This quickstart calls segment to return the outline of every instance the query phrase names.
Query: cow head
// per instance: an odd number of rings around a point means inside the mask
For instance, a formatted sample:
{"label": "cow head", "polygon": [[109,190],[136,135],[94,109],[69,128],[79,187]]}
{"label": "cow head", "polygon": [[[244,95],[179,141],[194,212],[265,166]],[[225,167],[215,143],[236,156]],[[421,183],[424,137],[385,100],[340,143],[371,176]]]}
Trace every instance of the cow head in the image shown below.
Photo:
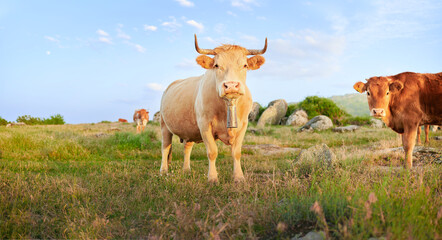
{"label": "cow head", "polygon": [[390,116],[390,107],[389,107],[392,96],[399,93],[403,88],[402,82],[398,81],[394,81],[387,77],[373,77],[369,79],[368,78],[367,83],[358,82],[353,86],[355,90],[361,93],[367,92],[367,98],[371,116],[378,118],[384,118]]}
{"label": "cow head", "polygon": [[[197,38],[195,34],[195,46],[197,53],[203,54],[196,58],[197,63],[204,68],[207,69],[213,70],[216,78],[216,89],[219,97],[226,99],[236,99],[245,93],[246,79],[246,74],[247,70],[254,70],[259,69],[261,65],[265,63],[265,58],[259,55],[265,53],[267,46],[267,38],[265,41],[265,47],[261,50],[251,50],[235,45],[223,45],[214,49],[200,49],[198,46]],[[248,58],[247,55],[257,55],[252,57]],[[214,55],[213,59],[206,55]]]}

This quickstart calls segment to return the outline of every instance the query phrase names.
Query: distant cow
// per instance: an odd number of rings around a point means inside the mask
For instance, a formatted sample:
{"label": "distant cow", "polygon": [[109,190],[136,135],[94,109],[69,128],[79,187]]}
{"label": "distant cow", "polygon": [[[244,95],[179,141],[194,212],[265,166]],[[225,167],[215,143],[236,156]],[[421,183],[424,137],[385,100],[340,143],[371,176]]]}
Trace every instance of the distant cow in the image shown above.
{"label": "distant cow", "polygon": [[149,116],[148,114],[149,112],[144,109],[137,109],[134,114],[133,117],[134,122],[137,124],[137,133],[138,133],[145,130],[145,127],[149,120]]}
{"label": "distant cow", "polygon": [[[195,34],[195,47],[197,52],[202,54],[195,59],[199,65],[207,70],[205,74],[201,76],[178,80],[169,85],[162,96],[160,114],[161,112],[162,150],[162,162],[160,172],[166,174],[171,158],[172,151],[171,144],[173,135],[177,135],[184,144],[184,170],[190,170],[190,154],[194,143],[204,142],[209,160],[208,180],[212,182],[218,182],[218,175],[215,163],[218,153],[218,149],[215,141],[219,139],[225,144],[231,145],[231,152],[234,160],[233,175],[235,181],[243,181],[244,177],[240,162],[242,142],[248,125],[248,115],[252,106],[252,96],[246,84],[246,76],[247,70],[257,70],[265,61],[264,57],[259,55],[265,53],[267,46],[267,38],[263,50],[249,50],[236,45],[223,45],[214,49],[199,49]],[[246,55],[257,55],[249,58]],[[206,55],[214,55],[213,59]]]}
{"label": "distant cow", "polygon": [[404,147],[406,164],[405,165],[408,169],[412,167],[412,152],[416,141],[417,129],[420,125],[433,124],[442,125],[442,73],[430,74],[422,74],[409,72],[405,72],[397,75],[384,77],[373,77],[368,79],[366,83],[358,82],[354,85],[354,89],[361,93],[366,92],[370,111],[372,116],[383,119],[386,125],[398,133],[402,133],[402,142]]}
{"label": "distant cow", "polygon": [[126,123],[129,122],[125,119],[120,118],[119,117],[118,122]]}
{"label": "distant cow", "polygon": [[[425,136],[425,143],[429,143],[429,135],[430,125],[426,125],[424,126]],[[420,138],[421,132],[421,127],[419,126],[417,130],[417,144],[421,144],[421,136]]]}

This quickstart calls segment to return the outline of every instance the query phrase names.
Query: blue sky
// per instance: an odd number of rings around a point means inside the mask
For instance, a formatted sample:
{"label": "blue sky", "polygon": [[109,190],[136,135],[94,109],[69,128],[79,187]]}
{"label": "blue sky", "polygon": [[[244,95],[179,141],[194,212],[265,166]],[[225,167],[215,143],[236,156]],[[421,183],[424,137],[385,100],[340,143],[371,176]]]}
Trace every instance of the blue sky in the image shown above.
{"label": "blue sky", "polygon": [[106,120],[115,121],[119,118],[131,119],[135,108],[146,108],[153,115],[159,108],[162,91],[174,80],[203,74],[204,70],[196,64],[195,59],[198,55],[194,49],[193,34],[197,33],[201,48],[213,48],[223,43],[239,44],[247,48],[262,48],[266,37],[269,41],[265,64],[258,70],[248,72],[247,84],[251,91],[254,100],[265,106],[274,99],[284,98],[289,102],[296,102],[313,95],[326,97],[356,92],[351,88],[355,82],[374,76],[392,75],[406,71],[435,73],[442,71],[442,2],[438,0],[325,1],[218,0],[207,1],[185,0],[141,1],[39,1],[1,0],[0,5],[0,116],[14,122],[18,116],[27,115],[46,118],[55,114],[63,115],[67,123],[88,123]]}

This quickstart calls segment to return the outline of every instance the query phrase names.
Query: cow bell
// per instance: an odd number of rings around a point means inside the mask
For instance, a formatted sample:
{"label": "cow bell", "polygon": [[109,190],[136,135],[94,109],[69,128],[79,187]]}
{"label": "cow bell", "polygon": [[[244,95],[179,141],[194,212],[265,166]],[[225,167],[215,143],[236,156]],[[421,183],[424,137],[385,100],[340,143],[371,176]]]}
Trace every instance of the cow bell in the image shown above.
{"label": "cow bell", "polygon": [[237,118],[236,105],[236,99],[227,99],[227,128],[237,128],[238,126]]}

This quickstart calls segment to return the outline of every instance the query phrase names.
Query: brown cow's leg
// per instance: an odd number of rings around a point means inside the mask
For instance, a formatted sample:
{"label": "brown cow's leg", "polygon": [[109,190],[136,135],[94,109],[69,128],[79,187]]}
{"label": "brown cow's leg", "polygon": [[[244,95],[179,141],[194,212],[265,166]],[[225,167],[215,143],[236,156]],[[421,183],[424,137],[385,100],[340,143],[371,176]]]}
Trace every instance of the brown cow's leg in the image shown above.
{"label": "brown cow's leg", "polygon": [[160,171],[160,173],[167,173],[168,169],[168,165],[170,164],[172,156],[172,140],[173,134],[168,130],[163,121],[161,121],[162,144],[162,161]]}
{"label": "brown cow's leg", "polygon": [[194,145],[194,142],[185,142],[184,145],[184,158],[183,171],[187,172],[191,170],[190,165],[190,157],[193,145]]}
{"label": "brown cow's leg", "polygon": [[244,177],[240,162],[241,154],[242,143],[244,138],[247,127],[247,122],[239,132],[238,130],[238,134],[236,137],[234,142],[231,147],[233,160],[234,160],[233,169],[233,177],[236,182],[244,181]]}
{"label": "brown cow's leg", "polygon": [[425,143],[429,143],[429,135],[430,125],[425,125]]}
{"label": "brown cow's leg", "polygon": [[418,126],[417,131],[417,144],[420,145],[421,143],[421,136],[420,138],[421,134],[421,128],[422,127]]}
{"label": "brown cow's leg", "polygon": [[404,132],[402,135],[402,140],[405,153],[405,166],[408,170],[412,168],[412,155],[415,144],[416,141],[415,141],[417,133],[417,124],[415,125],[406,127]]}
{"label": "brown cow's leg", "polygon": [[218,182],[218,175],[215,164],[218,153],[218,149],[214,138],[212,134],[212,128],[210,124],[206,129],[202,129],[200,130],[202,138],[206,147],[209,163],[208,178],[209,182]]}

